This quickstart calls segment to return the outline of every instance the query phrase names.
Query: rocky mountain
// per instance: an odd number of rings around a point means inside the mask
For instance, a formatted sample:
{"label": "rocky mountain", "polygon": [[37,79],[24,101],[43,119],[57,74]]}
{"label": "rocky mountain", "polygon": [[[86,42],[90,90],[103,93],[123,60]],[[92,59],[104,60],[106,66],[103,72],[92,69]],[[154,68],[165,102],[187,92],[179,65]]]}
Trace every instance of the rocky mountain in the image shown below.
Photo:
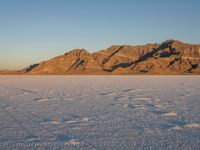
{"label": "rocky mountain", "polygon": [[114,45],[107,49],[92,53],[90,53],[83,49],[75,49],[62,55],[40,63],[32,65],[29,67],[19,72],[26,74],[200,74],[200,45],[194,45],[185,43],[175,40],[168,40],[160,44],[148,44],[141,46],[133,46],[125,45],[121,46],[117,45]]}

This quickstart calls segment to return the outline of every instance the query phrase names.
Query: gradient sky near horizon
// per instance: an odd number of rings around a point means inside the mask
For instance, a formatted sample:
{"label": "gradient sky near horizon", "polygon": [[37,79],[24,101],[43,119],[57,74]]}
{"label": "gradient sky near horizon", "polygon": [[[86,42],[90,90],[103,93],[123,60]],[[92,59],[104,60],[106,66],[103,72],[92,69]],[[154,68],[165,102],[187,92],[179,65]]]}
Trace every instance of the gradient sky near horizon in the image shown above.
{"label": "gradient sky near horizon", "polygon": [[91,52],[106,48],[112,45],[117,44],[121,45],[125,44],[132,45],[138,45],[153,42],[161,42],[170,39],[176,39],[191,43],[200,43],[200,12],[199,8],[200,4],[200,0],[114,0],[0,0],[0,69],[21,69],[30,65],[63,53],[75,48],[84,48]]}

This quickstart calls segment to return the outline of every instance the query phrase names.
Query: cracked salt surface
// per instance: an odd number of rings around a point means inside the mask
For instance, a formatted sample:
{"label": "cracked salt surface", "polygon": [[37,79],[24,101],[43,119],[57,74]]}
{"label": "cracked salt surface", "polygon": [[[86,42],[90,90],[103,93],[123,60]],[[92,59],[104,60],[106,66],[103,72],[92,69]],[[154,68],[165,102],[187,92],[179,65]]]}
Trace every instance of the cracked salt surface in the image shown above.
{"label": "cracked salt surface", "polygon": [[11,149],[70,149],[87,149],[150,149],[154,150],[161,149],[171,150],[178,149],[184,150],[200,148],[200,76],[0,76],[0,149],[4,150]]}

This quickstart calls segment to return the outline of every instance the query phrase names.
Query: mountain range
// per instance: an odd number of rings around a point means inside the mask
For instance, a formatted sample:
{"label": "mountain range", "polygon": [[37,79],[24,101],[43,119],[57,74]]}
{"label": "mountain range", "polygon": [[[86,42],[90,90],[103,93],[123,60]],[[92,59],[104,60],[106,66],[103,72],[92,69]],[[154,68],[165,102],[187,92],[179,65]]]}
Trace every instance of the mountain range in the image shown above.
{"label": "mountain range", "polygon": [[0,71],[0,74],[29,74],[33,75],[60,74],[86,74],[95,74],[99,75],[103,74],[107,75],[108,74],[118,75],[123,74],[123,75],[136,74],[200,74],[200,45],[194,44],[190,44],[186,43],[176,40],[167,40],[166,42],[160,43],[149,44],[137,46],[123,45],[114,45],[104,50],[101,50],[97,52],[91,53],[83,49],[75,49],[64,54],[45,61],[43,61],[37,64],[34,64],[22,70],[16,71]]}

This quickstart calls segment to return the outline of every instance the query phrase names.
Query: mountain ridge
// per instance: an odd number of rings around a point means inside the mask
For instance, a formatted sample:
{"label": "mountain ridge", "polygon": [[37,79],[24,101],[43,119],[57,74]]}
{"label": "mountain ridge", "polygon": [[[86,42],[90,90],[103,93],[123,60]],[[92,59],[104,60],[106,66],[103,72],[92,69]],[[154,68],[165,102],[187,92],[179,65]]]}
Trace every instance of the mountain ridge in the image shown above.
{"label": "mountain ridge", "polygon": [[145,45],[139,45],[135,46],[127,45],[113,45],[106,49],[91,53],[84,49],[75,49],[65,53],[63,55],[57,56],[45,61],[30,66],[24,69],[17,72],[17,74],[28,74],[35,75],[42,74],[40,75],[51,74],[111,74],[115,75],[118,74],[149,74],[200,74],[200,44],[191,44],[182,42],[177,40],[170,39],[160,43],[149,43]]}

